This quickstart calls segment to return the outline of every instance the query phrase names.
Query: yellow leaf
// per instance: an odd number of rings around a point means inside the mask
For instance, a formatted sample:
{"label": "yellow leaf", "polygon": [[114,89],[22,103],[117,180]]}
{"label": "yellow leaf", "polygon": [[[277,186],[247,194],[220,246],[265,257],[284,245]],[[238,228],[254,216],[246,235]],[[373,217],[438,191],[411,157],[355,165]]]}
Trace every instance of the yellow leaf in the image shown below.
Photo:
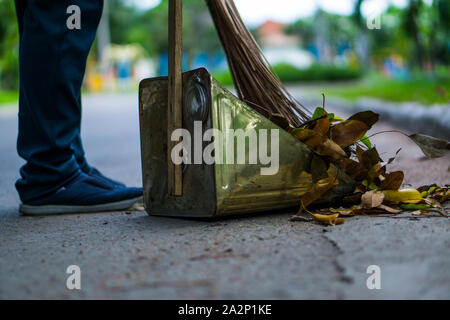
{"label": "yellow leaf", "polygon": [[339,214],[328,215],[316,214],[312,214],[315,220],[320,223],[328,225],[335,225],[344,223],[344,219],[343,218],[339,218]]}
{"label": "yellow leaf", "polygon": [[387,190],[383,191],[383,192],[385,196],[385,200],[392,203],[417,203],[421,201],[422,197],[419,191],[415,189],[409,188],[408,189],[398,190],[399,191],[391,190]]}

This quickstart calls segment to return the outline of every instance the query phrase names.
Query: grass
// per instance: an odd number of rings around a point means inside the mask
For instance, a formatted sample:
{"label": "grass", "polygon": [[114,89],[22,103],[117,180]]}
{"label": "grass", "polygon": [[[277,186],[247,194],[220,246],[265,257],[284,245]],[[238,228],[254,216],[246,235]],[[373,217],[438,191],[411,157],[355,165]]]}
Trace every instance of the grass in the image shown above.
{"label": "grass", "polygon": [[18,101],[18,92],[16,91],[6,91],[0,90],[0,106],[6,104],[13,103]]}
{"label": "grass", "polygon": [[450,78],[437,80],[417,77],[410,80],[398,80],[388,79],[380,75],[371,75],[366,79],[358,83],[346,84],[331,86],[322,90],[327,96],[335,96],[351,100],[355,100],[362,97],[368,97],[395,102],[408,102],[413,101],[424,105],[441,104],[446,104],[450,103]]}

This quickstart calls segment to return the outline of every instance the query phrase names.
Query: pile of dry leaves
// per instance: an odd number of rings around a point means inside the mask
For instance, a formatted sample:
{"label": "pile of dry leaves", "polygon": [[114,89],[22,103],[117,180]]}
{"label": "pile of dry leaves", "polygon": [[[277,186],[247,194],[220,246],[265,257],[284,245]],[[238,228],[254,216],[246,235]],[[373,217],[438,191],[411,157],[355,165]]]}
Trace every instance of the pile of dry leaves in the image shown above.
{"label": "pile of dry leaves", "polygon": [[[327,112],[324,107],[318,107],[311,120],[304,124],[299,128],[293,128],[286,119],[277,114],[272,115],[271,120],[287,130],[299,140],[304,143],[317,154],[325,158],[339,168],[358,183],[353,194],[344,198],[339,209],[329,208],[320,210],[320,213],[311,213],[316,221],[326,224],[336,225],[344,222],[343,217],[374,214],[396,214],[406,211],[411,211],[415,214],[420,215],[434,211],[446,216],[442,209],[442,204],[449,199],[449,186],[441,187],[434,185],[421,187],[417,189],[408,188],[400,190],[404,179],[403,171],[387,172],[387,166],[395,160],[395,156],[385,162],[381,159],[377,150],[372,144],[366,134],[379,119],[379,115],[370,111],[360,112],[346,120]],[[339,183],[337,177],[329,177],[319,181],[313,185],[309,192],[302,197],[300,211],[291,220],[296,220],[303,211],[309,212],[307,208]],[[446,141],[419,134],[407,136],[418,145],[427,157],[440,157],[450,148],[450,144]]]}
{"label": "pile of dry leaves", "polygon": [[[312,214],[316,220],[329,224],[343,223],[342,216],[376,213],[397,213],[403,210],[413,210],[420,214],[433,210],[441,211],[441,204],[448,199],[448,188],[441,188],[430,186],[414,189],[399,190],[403,182],[404,174],[400,172],[387,173],[386,166],[394,161],[395,157],[384,163],[366,135],[366,134],[379,119],[379,115],[369,111],[358,113],[346,120],[325,112],[325,100],[322,108],[317,108],[312,118],[309,111],[288,92],[270,66],[252,35],[243,22],[233,0],[212,0],[207,2],[209,8],[225,52],[239,98],[255,110],[292,134],[319,155],[331,162],[358,183],[354,194],[345,198],[343,202],[343,208],[326,210],[323,214]],[[411,135],[410,138],[430,157],[442,156],[449,147],[449,142],[422,135]],[[338,178],[330,177],[317,182],[302,199],[300,213],[339,183]]]}

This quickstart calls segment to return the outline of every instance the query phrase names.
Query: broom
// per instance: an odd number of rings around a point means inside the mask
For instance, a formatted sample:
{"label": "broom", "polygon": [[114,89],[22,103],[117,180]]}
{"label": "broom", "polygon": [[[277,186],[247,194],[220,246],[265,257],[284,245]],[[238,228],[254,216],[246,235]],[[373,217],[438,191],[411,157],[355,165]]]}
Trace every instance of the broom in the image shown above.
{"label": "broom", "polygon": [[255,110],[266,117],[271,118],[275,115],[280,115],[288,121],[290,125],[297,128],[310,119],[310,112],[290,94],[283,85],[279,78],[270,66],[261,49],[243,22],[233,0],[207,0],[209,9],[223,47],[226,54],[229,66],[239,98]]}

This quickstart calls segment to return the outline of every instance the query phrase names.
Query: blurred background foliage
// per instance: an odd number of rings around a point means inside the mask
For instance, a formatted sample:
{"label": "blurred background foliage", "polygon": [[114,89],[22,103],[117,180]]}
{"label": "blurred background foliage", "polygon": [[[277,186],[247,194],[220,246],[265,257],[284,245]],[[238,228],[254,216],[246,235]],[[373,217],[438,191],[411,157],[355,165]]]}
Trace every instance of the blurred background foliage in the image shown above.
{"label": "blurred background foliage", "polygon": [[13,99],[17,96],[15,92],[18,87],[18,30],[14,6],[14,2],[7,0],[0,0],[0,104],[3,100],[7,101]]}
{"label": "blurred background foliage", "polygon": [[[450,0],[408,0],[405,8],[391,6],[382,14],[381,29],[369,30],[366,19],[361,13],[362,0],[354,0],[354,14],[347,17],[318,10],[315,15],[286,25],[271,21],[251,30],[262,47],[275,71],[285,83],[302,83],[326,81],[329,88],[329,83],[339,81],[339,85],[330,88],[329,94],[350,98],[364,95],[397,101],[412,99],[425,103],[448,103],[450,86],[449,66],[450,28]],[[88,90],[97,91],[108,89],[117,90],[130,87],[135,89],[135,85],[141,78],[167,74],[167,37],[168,1],[163,1],[152,9],[143,9],[126,0],[107,0],[107,6],[97,40],[89,58],[85,85]],[[219,40],[204,0],[184,0],[183,36],[185,70],[203,66],[207,67],[219,81],[226,85],[233,85]],[[18,37],[14,1],[0,0],[0,103],[17,99],[18,79]],[[342,81],[358,81],[357,85],[345,86]],[[406,94],[412,87],[417,95]]]}

